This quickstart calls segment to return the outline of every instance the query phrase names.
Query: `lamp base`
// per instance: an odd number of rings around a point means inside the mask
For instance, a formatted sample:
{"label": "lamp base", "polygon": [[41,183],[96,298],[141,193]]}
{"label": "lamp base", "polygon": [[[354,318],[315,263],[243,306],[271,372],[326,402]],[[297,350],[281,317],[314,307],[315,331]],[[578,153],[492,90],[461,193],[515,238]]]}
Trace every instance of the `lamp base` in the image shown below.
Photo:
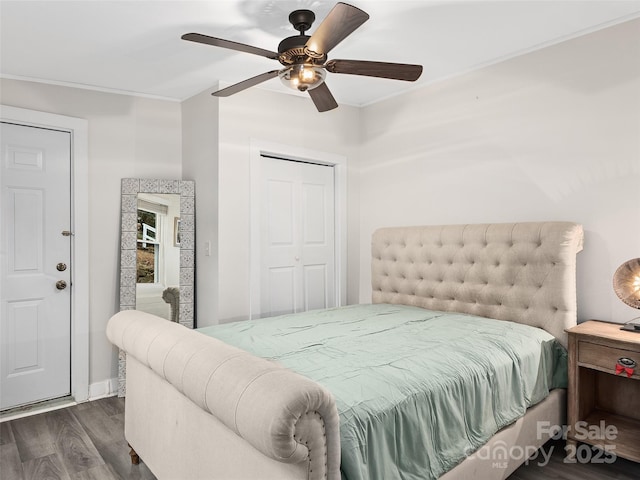
{"label": "lamp base", "polygon": [[624,324],[621,328],[621,330],[630,331],[632,331],[640,334],[640,317],[638,317]]}

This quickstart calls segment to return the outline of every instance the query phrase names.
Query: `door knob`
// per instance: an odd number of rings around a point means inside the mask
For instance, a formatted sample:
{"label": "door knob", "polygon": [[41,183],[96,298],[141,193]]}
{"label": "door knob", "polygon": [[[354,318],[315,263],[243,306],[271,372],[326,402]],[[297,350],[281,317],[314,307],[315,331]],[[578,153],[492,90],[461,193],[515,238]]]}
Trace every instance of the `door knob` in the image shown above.
{"label": "door knob", "polygon": [[67,285],[66,281],[62,280],[58,280],[55,285],[58,290],[64,290],[67,286]]}

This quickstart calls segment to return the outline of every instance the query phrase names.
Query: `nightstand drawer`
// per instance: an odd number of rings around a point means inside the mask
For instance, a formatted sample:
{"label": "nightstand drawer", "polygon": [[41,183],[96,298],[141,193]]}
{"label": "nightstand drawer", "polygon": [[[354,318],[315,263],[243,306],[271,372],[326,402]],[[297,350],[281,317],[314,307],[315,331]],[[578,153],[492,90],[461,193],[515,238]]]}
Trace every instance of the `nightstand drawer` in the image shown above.
{"label": "nightstand drawer", "polygon": [[[624,357],[629,358],[635,361],[637,365],[632,378],[636,378],[640,379],[640,354],[635,351],[625,350],[597,344],[592,343],[585,341],[579,341],[578,356],[578,362],[584,364],[615,373],[616,365],[619,358]],[[621,376],[626,376],[623,372]]]}

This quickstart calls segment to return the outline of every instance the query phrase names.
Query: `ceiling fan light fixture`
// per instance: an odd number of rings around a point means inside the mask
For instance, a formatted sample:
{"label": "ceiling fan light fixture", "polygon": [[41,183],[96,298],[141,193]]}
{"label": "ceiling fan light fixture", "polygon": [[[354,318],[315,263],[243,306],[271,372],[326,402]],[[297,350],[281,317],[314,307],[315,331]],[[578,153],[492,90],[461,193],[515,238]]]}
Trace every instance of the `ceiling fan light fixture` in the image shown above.
{"label": "ceiling fan light fixture", "polygon": [[226,97],[257,85],[276,76],[289,88],[303,92],[307,91],[318,111],[326,112],[339,106],[324,80],[326,72],[410,81],[418,80],[422,72],[422,66],[396,63],[355,60],[332,60],[327,62],[329,52],[369,19],[369,15],[358,8],[339,1],[327,15],[311,36],[305,34],[315,20],[315,13],[305,9],[293,11],[288,18],[290,22],[300,34],[284,38],[279,44],[276,52],[229,40],[196,33],[183,34],[181,38],[185,40],[255,55],[278,61],[285,68],[281,70],[272,70],[245,80],[212,93],[216,97]]}
{"label": "ceiling fan light fixture", "polygon": [[326,75],[324,68],[318,66],[307,64],[297,64],[283,70],[279,73],[279,77],[283,84],[290,88],[304,92],[304,91],[311,90],[322,84]]}

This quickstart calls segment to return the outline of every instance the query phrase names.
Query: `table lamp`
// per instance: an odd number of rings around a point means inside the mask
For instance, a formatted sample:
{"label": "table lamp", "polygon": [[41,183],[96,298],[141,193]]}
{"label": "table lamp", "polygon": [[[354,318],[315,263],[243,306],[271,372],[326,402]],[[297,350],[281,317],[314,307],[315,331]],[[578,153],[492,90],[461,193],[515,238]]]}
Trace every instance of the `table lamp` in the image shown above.
{"label": "table lamp", "polygon": [[[613,277],[613,284],[614,290],[618,297],[626,304],[636,309],[640,309],[640,258],[636,258],[627,261],[618,267]],[[623,325],[622,329],[633,331],[640,333],[640,316]]]}

